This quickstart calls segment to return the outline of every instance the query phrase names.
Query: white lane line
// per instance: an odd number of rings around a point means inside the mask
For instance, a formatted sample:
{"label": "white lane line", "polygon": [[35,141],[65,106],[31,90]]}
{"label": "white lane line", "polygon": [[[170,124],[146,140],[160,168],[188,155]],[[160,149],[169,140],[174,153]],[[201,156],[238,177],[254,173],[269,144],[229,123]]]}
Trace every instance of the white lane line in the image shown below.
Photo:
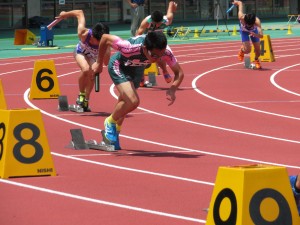
{"label": "white lane line", "polygon": [[[208,74],[215,71],[232,66],[237,64],[231,64],[233,65],[228,65],[216,68],[205,72],[199,75],[193,80],[192,85],[193,89],[200,94],[206,97],[215,101],[219,102],[236,107],[252,111],[256,112],[270,115],[284,118],[296,120],[300,120],[300,118],[296,117],[289,116],[281,114],[274,113],[266,111],[260,110],[253,108],[248,107],[239,105],[216,98],[207,94],[200,90],[199,89],[196,85],[196,83],[199,79]],[[286,140],[284,139],[272,137],[272,139],[274,138],[278,140]],[[291,140],[291,142],[298,143],[299,143],[299,141]],[[258,136],[266,137],[267,136],[261,135]]]}
{"label": "white lane line", "polygon": [[276,87],[279,89],[291,94],[298,96],[300,96],[300,94],[298,93],[296,93],[282,87],[276,83],[275,78],[279,73],[285,70],[295,67],[300,65],[300,63],[298,64],[292,65],[281,69],[274,73],[270,78],[271,83]]}
{"label": "white lane line", "polygon": [[70,198],[94,203],[120,208],[146,213],[162,216],[172,218],[184,220],[193,222],[202,223],[206,223],[206,221],[200,219],[189,217],[173,214],[157,211],[126,205],[107,201],[91,198],[82,196],[54,190],[35,186],[4,179],[0,179],[0,182],[8,184],[25,188],[43,192],[57,195]]}
{"label": "white lane line", "polygon": [[135,169],[127,167],[121,166],[105,163],[95,161],[91,160],[84,159],[75,157],[52,152],[53,155],[58,156],[64,158],[73,160],[88,163],[98,165],[111,168],[122,170],[134,172],[162,177],[169,178],[177,180],[185,181],[194,183],[208,185],[212,186],[215,184],[214,183],[202,181],[199,180],[182,177],[155,172],[147,171],[145,170]]}

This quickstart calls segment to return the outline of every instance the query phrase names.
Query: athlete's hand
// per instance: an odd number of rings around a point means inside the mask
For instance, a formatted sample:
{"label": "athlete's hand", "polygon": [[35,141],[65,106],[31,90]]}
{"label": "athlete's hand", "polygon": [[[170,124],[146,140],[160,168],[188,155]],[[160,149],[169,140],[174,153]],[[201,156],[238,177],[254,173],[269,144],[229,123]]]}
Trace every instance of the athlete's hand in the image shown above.
{"label": "athlete's hand", "polygon": [[93,62],[92,69],[95,75],[97,73],[102,73],[103,68],[102,65],[101,67],[99,63],[95,62],[94,64]]}
{"label": "athlete's hand", "polygon": [[249,34],[250,36],[255,37],[261,38],[259,37],[261,36],[255,33],[250,31]]}
{"label": "athlete's hand", "polygon": [[171,88],[167,90],[166,94],[167,98],[167,100],[171,101],[170,102],[168,105],[170,106],[171,105],[175,102],[176,98],[175,93],[175,89],[171,87]]}
{"label": "athlete's hand", "polygon": [[236,6],[238,6],[243,3],[240,1],[233,1],[232,4]]}
{"label": "athlete's hand", "polygon": [[169,3],[169,7],[171,7],[171,11],[174,12],[176,11],[177,7],[177,3],[174,1],[170,1]]}

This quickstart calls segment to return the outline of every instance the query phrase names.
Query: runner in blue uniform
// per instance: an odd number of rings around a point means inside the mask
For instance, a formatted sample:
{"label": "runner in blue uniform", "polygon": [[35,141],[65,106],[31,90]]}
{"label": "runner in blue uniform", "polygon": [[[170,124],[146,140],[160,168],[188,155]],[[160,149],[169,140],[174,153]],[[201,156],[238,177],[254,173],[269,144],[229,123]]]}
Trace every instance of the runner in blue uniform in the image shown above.
{"label": "runner in blue uniform", "polygon": [[292,187],[292,189],[296,203],[298,210],[300,216],[300,174],[297,175],[288,177],[290,178],[290,182]]}
{"label": "runner in blue uniform", "polygon": [[233,4],[239,7],[238,12],[238,18],[240,21],[240,32],[242,40],[242,46],[238,54],[238,59],[241,61],[245,60],[244,59],[244,54],[247,54],[251,52],[251,51],[250,38],[254,47],[255,55],[254,64],[257,69],[261,69],[261,65],[259,60],[260,52],[260,40],[263,36],[263,34],[260,20],[254,13],[246,14],[243,13],[243,3],[240,1],[235,1],[231,4]]}
{"label": "runner in blue uniform", "polygon": [[[80,75],[78,79],[79,87],[79,94],[76,103],[82,107],[86,111],[90,111],[89,106],[90,93],[93,89],[94,85],[94,74],[92,70],[92,64],[96,61],[99,50],[99,43],[101,38],[104,33],[107,34],[109,33],[109,27],[102,23],[98,23],[94,25],[91,29],[85,27],[86,23],[84,14],[82,10],[73,10],[67,12],[63,11],[56,18],[66,19],[70,17],[76,17],[78,22],[77,34],[78,34],[79,41],[74,50],[74,57],[77,63],[81,70]],[[105,64],[107,65],[109,60],[110,54],[110,48],[107,48],[105,55]]]}
{"label": "runner in blue uniform", "polygon": [[139,97],[137,93],[137,89],[143,76],[145,67],[160,60],[164,60],[174,73],[174,79],[172,84],[166,93],[167,99],[169,101],[169,105],[173,104],[176,98],[175,93],[184,78],[184,74],[182,69],[167,43],[167,37],[161,32],[151,32],[146,35],[144,35],[133,37],[127,40],[124,40],[117,36],[104,34],[100,42],[100,49],[104,50],[99,52],[97,61],[93,66],[94,73],[98,72],[101,73],[103,69],[104,54],[107,48],[111,47],[118,51],[113,55],[111,56],[108,67],[109,74],[119,93],[118,101],[111,115],[104,121],[105,130],[104,141],[108,144],[113,144],[116,149],[121,149],[119,142],[119,135],[122,124],[127,114],[137,108],[140,102]]}

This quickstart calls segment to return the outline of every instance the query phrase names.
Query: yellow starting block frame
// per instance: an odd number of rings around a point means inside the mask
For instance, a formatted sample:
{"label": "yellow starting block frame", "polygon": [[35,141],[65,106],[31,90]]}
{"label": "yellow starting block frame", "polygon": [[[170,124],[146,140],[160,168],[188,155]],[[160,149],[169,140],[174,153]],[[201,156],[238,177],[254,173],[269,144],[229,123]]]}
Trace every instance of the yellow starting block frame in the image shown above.
{"label": "yellow starting block frame", "polygon": [[293,22],[293,24],[296,24],[300,18],[300,14],[290,14],[288,15],[289,21],[288,19],[287,25],[288,25]]}
{"label": "yellow starting block frame", "polygon": [[189,39],[190,28],[189,27],[185,27],[181,26],[183,27],[178,27],[174,28],[175,32],[174,37],[173,35],[173,39],[177,38],[182,39]]}

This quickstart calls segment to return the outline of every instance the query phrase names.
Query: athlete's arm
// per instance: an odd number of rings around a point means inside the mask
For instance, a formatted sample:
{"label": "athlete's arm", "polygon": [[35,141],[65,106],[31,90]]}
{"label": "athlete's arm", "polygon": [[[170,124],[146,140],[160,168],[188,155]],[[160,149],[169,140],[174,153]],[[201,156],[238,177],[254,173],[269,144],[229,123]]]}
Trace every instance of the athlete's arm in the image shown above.
{"label": "athlete's arm", "polygon": [[107,58],[109,50],[112,45],[113,41],[119,37],[113,35],[107,34],[103,34],[100,41],[99,46],[100,51],[98,51],[97,61],[92,65],[92,70],[93,68],[94,73],[101,73],[103,69],[103,63],[108,64],[108,60],[110,60]]}
{"label": "athlete's arm", "polygon": [[177,7],[177,3],[173,2],[175,1],[170,1],[169,4],[166,16],[169,22],[168,26],[169,25],[173,23],[172,22],[174,17],[174,12],[176,11]]}
{"label": "athlete's arm", "polygon": [[238,19],[240,20],[244,20],[244,16],[245,14],[243,12],[243,3],[240,1],[235,1],[231,4],[237,5],[235,6],[238,6]]}
{"label": "athlete's arm", "polygon": [[63,11],[62,11],[59,16],[55,17],[57,19],[62,18],[60,19],[65,19],[71,17],[76,17],[78,22],[78,24],[77,33],[79,38],[82,39],[83,34],[87,31],[85,18],[84,14],[82,10],[74,10],[70,11],[67,12]]}
{"label": "athlete's arm", "polygon": [[170,102],[169,105],[172,105],[176,99],[175,93],[178,88],[182,82],[184,77],[184,73],[181,67],[177,61],[176,64],[170,67],[174,74],[174,79],[172,84],[169,89],[168,89],[166,93],[167,97],[167,98]]}
{"label": "athlete's arm", "polygon": [[258,37],[261,38],[263,37],[263,31],[261,26],[261,22],[259,18],[257,16],[256,18],[255,25],[257,26],[258,32]]}
{"label": "athlete's arm", "polygon": [[149,25],[150,24],[146,21],[149,20],[146,18],[148,17],[144,18],[140,25],[139,29],[136,31],[136,36],[139,35],[145,34],[144,33],[146,29]]}
{"label": "athlete's arm", "polygon": [[103,34],[101,38],[101,40],[99,44],[99,49],[101,49],[102,50],[98,51],[97,61],[92,65],[92,70],[93,68],[94,73],[101,73],[103,68],[103,63],[107,65],[109,60],[108,55],[108,51],[110,56],[110,47],[112,47],[116,50],[118,50],[118,46],[113,44],[121,40],[123,40],[119,37],[114,35],[107,34]]}

